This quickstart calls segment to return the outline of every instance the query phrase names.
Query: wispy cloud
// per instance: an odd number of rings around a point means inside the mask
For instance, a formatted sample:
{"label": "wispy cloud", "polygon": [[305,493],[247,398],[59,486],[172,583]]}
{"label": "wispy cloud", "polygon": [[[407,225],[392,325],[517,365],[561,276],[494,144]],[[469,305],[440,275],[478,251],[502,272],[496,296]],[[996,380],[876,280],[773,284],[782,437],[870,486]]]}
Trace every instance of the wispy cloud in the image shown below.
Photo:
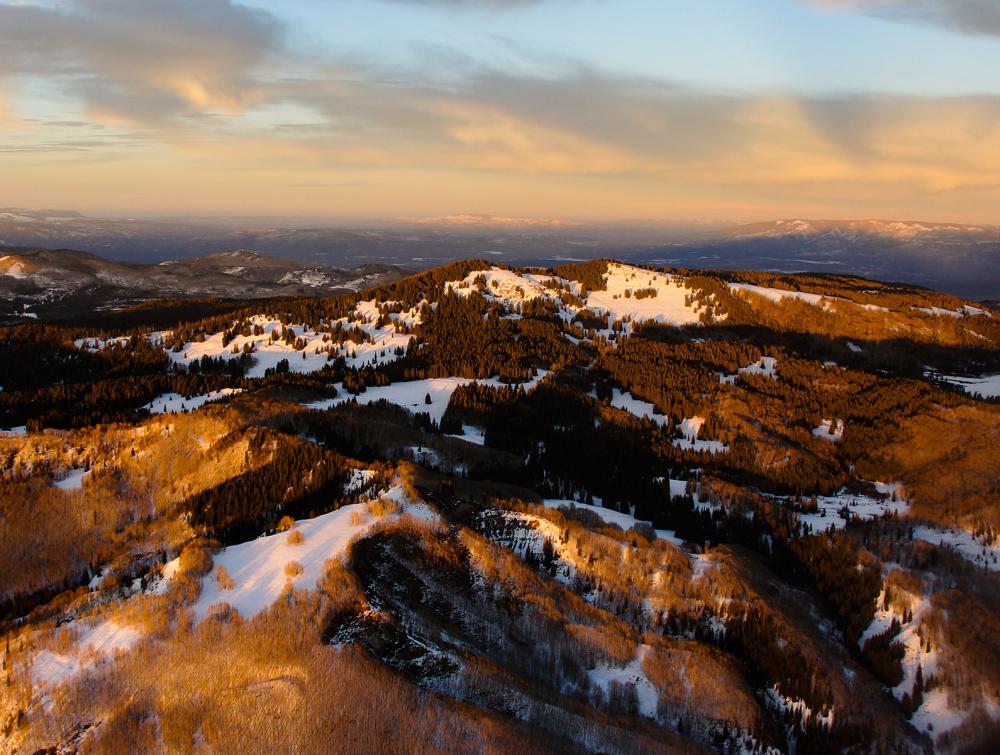
{"label": "wispy cloud", "polygon": [[834,8],[850,8],[893,20],[922,23],[949,28],[968,34],[981,35],[1000,35],[1000,2],[996,0],[808,0],[814,4]]}
{"label": "wispy cloud", "polygon": [[281,46],[281,27],[272,17],[225,0],[76,0],[55,6],[27,5],[0,5],[0,73],[57,76],[95,113],[142,123],[164,120],[207,109],[235,112],[258,100],[252,70]]}

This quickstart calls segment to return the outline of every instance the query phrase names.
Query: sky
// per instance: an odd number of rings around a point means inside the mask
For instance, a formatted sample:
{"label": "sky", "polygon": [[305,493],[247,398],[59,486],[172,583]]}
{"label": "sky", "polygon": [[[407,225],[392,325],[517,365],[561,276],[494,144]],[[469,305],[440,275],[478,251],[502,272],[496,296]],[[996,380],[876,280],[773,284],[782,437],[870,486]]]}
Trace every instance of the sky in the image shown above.
{"label": "sky", "polygon": [[0,0],[0,206],[72,209],[99,215],[288,215],[345,220],[473,214],[585,221],[748,221],[790,217],[903,219],[1000,224],[1000,0],[247,0]]}

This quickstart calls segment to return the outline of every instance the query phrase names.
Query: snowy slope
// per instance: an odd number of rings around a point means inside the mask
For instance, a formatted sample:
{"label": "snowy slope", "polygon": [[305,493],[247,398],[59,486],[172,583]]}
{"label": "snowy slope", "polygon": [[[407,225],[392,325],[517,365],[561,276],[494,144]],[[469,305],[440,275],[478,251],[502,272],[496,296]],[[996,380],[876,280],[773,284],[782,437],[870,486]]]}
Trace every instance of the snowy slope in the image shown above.
{"label": "snowy slope", "polygon": [[[637,519],[631,515],[601,506],[597,506],[564,499],[546,499],[542,501],[546,507],[558,509],[578,509],[588,511],[596,515],[605,522],[617,525],[626,531],[638,524],[646,524],[651,526],[651,522]],[[682,546],[685,542],[677,537],[673,531],[657,529],[655,532],[658,537],[675,545]],[[671,490],[675,484],[686,485],[678,481],[671,481]]]}
{"label": "snowy slope", "polygon": [[[346,392],[341,384],[336,385],[339,395],[335,398],[305,404],[308,408],[320,410],[327,409],[352,401],[362,404],[376,403],[383,400],[405,408],[412,413],[427,413],[433,421],[439,424],[444,415],[452,394],[458,387],[476,382],[493,387],[501,387],[507,385],[494,378],[477,381],[465,378],[449,377],[400,382],[387,385],[367,388],[365,392],[355,395]],[[542,381],[549,373],[541,370],[532,380],[522,384],[526,391],[530,391]],[[426,399],[429,394],[432,403],[427,404]]]}
{"label": "snowy slope", "polygon": [[656,413],[655,406],[650,402],[643,401],[634,397],[631,393],[619,391],[616,387],[613,391],[613,396],[610,402],[612,406],[625,411],[639,418],[648,418],[654,422],[662,426],[666,426],[669,422],[669,418],[662,414]]}
{"label": "snowy slope", "polygon": [[81,489],[85,478],[90,474],[88,470],[81,468],[72,469],[63,477],[53,483],[54,487],[64,490],[76,490]]}
{"label": "snowy slope", "polygon": [[759,286],[743,283],[728,283],[729,288],[735,292],[743,292],[762,297],[772,302],[779,303],[786,299],[797,299],[815,306],[821,305],[827,297],[818,294]]}
{"label": "snowy slope", "polygon": [[[252,349],[253,365],[245,374],[250,378],[263,377],[267,370],[276,368],[279,362],[287,359],[290,372],[309,373],[323,369],[329,360],[342,356],[350,367],[384,364],[398,359],[397,350],[405,350],[413,339],[413,335],[400,332],[404,327],[420,323],[419,308],[389,315],[387,324],[378,325],[381,314],[375,301],[358,302],[350,317],[343,317],[311,327],[304,324],[291,324],[284,326],[277,320],[263,314],[249,318],[249,323],[263,331],[258,335],[237,335],[224,344],[225,333],[221,331],[205,336],[204,340],[185,343],[179,351],[167,350],[171,363],[187,366],[203,357],[230,359],[239,359],[245,347]],[[336,343],[322,330],[322,326],[349,329],[356,326],[365,333],[366,340],[358,343],[352,340]],[[75,341],[75,347],[94,351],[115,346],[127,346],[129,338],[120,337],[112,339],[82,338]],[[170,333],[157,332],[148,336],[151,343],[162,347]],[[285,342],[286,327],[292,338],[292,343]],[[281,340],[271,340],[276,331]],[[300,348],[296,348],[295,341],[299,341]]]}
{"label": "snowy slope", "polygon": [[[226,603],[245,617],[250,617],[273,604],[289,585],[297,589],[313,589],[324,573],[327,561],[343,557],[349,543],[369,530],[376,520],[368,513],[363,503],[348,505],[313,519],[297,521],[294,529],[226,548],[214,556],[215,571],[204,579],[201,594],[193,608],[197,620],[204,619],[212,605]],[[383,494],[387,498],[404,504],[403,512],[428,520],[437,517],[423,503],[408,501],[401,487],[397,486]],[[216,576],[221,566],[233,580],[232,589],[223,589]],[[290,577],[285,567],[293,561],[301,565],[301,573]],[[289,539],[294,531],[300,534],[303,542],[295,544]]]}
{"label": "snowy slope", "polygon": [[42,650],[36,655],[30,669],[33,684],[51,688],[59,685],[82,671],[89,669],[120,652],[124,652],[131,648],[142,636],[136,628],[120,624],[109,620],[81,628],[76,626],[76,621],[66,625],[64,631],[76,630],[81,633],[65,652]]}
{"label": "snowy slope", "polygon": [[1000,397],[1000,374],[991,375],[980,377],[969,377],[957,375],[949,375],[933,373],[929,373],[930,376],[944,381],[960,388],[967,394],[984,398],[993,398]]}

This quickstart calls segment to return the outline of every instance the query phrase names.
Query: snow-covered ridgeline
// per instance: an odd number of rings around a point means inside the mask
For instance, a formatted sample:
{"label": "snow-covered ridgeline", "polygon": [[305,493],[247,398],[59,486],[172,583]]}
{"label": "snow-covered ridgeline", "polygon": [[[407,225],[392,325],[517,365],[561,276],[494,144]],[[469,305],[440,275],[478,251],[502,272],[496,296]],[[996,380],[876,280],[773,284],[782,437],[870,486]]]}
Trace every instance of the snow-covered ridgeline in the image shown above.
{"label": "snow-covered ridgeline", "polygon": [[[378,520],[368,512],[365,504],[355,503],[308,520],[299,520],[291,530],[261,537],[254,540],[225,548],[214,556],[214,571],[203,579],[201,594],[193,607],[197,621],[203,619],[214,605],[225,603],[248,619],[273,604],[289,586],[299,589],[313,589],[326,570],[326,562],[344,557],[350,543],[365,534]],[[410,515],[425,521],[434,521],[438,517],[423,501],[410,501],[400,485],[394,485],[380,496],[401,505],[399,515]],[[232,581],[229,585],[217,577],[222,569]],[[293,562],[299,566],[294,569],[286,568]],[[351,482],[361,482],[361,476]]]}
{"label": "snow-covered ridgeline", "polygon": [[772,302],[779,303],[787,299],[793,299],[800,300],[815,306],[821,306],[831,298],[819,294],[760,286],[743,283],[731,283],[727,285],[733,292],[743,292],[762,297]]}
{"label": "snow-covered ridgeline", "polygon": [[[802,301],[808,304],[826,309],[833,309],[837,306],[844,304],[852,305],[868,311],[883,312],[891,312],[888,307],[872,304],[862,304],[843,297],[811,293],[802,291],[760,286],[746,283],[730,282],[728,286],[732,292],[740,292],[760,297],[775,303],[790,299]],[[981,316],[992,317],[989,312],[978,307],[966,304],[955,310],[938,307],[909,307],[911,311],[933,316],[968,317]]]}
{"label": "snow-covered ridgeline", "polygon": [[917,311],[934,316],[959,317],[972,316],[981,316],[992,317],[991,313],[981,308],[970,305],[964,305],[956,310],[937,307],[911,307],[912,310]]}
{"label": "snow-covered ridgeline", "polygon": [[[205,356],[213,358],[238,359],[246,348],[251,349],[255,363],[246,373],[248,377],[263,377],[266,370],[275,368],[281,360],[287,360],[291,372],[309,373],[322,369],[330,358],[343,357],[350,367],[384,364],[398,358],[396,350],[408,348],[413,336],[399,331],[398,327],[411,327],[420,323],[420,306],[401,312],[387,315],[387,322],[380,326],[381,313],[378,302],[370,300],[357,303],[351,317],[344,317],[322,324],[332,327],[340,326],[347,330],[356,327],[365,333],[368,340],[359,343],[349,339],[340,345],[324,338],[326,333],[303,324],[282,325],[279,321],[265,315],[254,316],[247,321],[262,332],[257,334],[239,335],[224,343],[225,335],[222,331],[206,336],[204,340],[185,343],[179,352],[166,351],[172,363],[186,365]],[[127,336],[107,339],[85,338],[75,340],[75,347],[94,351],[115,346],[126,347],[130,340]],[[150,343],[162,347],[169,337],[170,332],[155,332],[147,336]],[[280,335],[280,340],[271,340],[275,331]],[[285,334],[291,334],[291,343],[286,342]]]}
{"label": "snow-covered ridgeline", "polygon": [[[223,549],[213,558],[214,568],[203,580],[200,597],[192,607],[197,620],[203,619],[214,605],[226,603],[248,619],[273,604],[289,586],[301,589],[313,589],[323,574],[329,560],[343,557],[351,541],[364,535],[379,520],[368,512],[365,504],[358,502],[312,519],[297,521],[293,529]],[[80,634],[60,653],[44,649],[35,655],[30,667],[32,682],[42,688],[51,689],[121,652],[126,652],[144,636],[140,628],[108,619],[93,623],[73,622],[58,631],[76,631]],[[399,504],[400,508],[393,516],[405,515],[429,522],[437,521],[438,515],[423,502],[411,500],[397,483],[379,496]],[[163,564],[158,581],[147,590],[153,594],[166,594],[178,570],[179,558]],[[375,478],[371,470],[355,470],[344,492],[358,492]],[[101,576],[92,580],[92,589],[100,585]],[[296,562],[298,568],[285,570],[290,562]]]}
{"label": "snow-covered ridgeline", "polygon": [[[294,529],[225,548],[214,556],[214,571],[203,580],[201,594],[193,608],[197,620],[204,619],[212,605],[226,603],[247,619],[272,605],[289,585],[298,588],[312,589],[323,575],[327,561],[344,555],[350,541],[365,531],[373,523],[363,504],[352,504],[312,519],[297,522]],[[217,577],[223,568],[234,583],[227,589]],[[286,573],[286,568],[293,561],[302,567],[298,574]],[[294,544],[294,538],[302,537],[302,543]]]}
{"label": "snow-covered ridgeline", "polygon": [[[609,263],[605,278],[606,290],[588,291],[582,306],[562,303],[560,296],[562,289],[579,298],[583,292],[580,283],[555,276],[513,272],[498,267],[471,273],[464,279],[447,283],[445,289],[464,296],[477,291],[490,300],[499,302],[509,310],[515,309],[525,302],[544,298],[557,305],[563,318],[567,322],[584,309],[607,318],[607,327],[598,330],[604,335],[611,335],[611,325],[617,320],[623,322],[625,332],[629,332],[633,323],[652,322],[675,325],[699,324],[700,306],[690,299],[695,292],[685,287],[685,278],[618,263]],[[481,287],[477,281],[485,281]]]}
{"label": "snow-covered ridgeline", "polygon": [[[268,369],[274,369],[283,359],[288,361],[289,371],[307,373],[322,369],[330,358],[344,357],[348,366],[355,367],[383,364],[397,359],[396,349],[406,350],[412,339],[412,335],[398,333],[392,321],[382,327],[377,326],[377,307],[364,307],[369,301],[357,304],[357,310],[366,317],[365,322],[349,322],[346,317],[334,322],[348,328],[356,326],[363,330],[371,340],[360,343],[348,340],[341,344],[324,340],[324,333],[302,325],[282,325],[277,321],[261,316],[252,318],[251,325],[261,326],[261,335],[237,336],[224,345],[224,333],[220,332],[207,337],[204,341],[186,343],[180,352],[167,351],[173,363],[186,365],[205,356],[238,360],[245,346],[253,349],[254,364],[246,373],[247,377],[263,377]],[[282,336],[279,340],[271,340],[271,334],[276,331]],[[292,344],[284,340],[285,333],[290,333]],[[296,340],[305,345],[296,349]]]}

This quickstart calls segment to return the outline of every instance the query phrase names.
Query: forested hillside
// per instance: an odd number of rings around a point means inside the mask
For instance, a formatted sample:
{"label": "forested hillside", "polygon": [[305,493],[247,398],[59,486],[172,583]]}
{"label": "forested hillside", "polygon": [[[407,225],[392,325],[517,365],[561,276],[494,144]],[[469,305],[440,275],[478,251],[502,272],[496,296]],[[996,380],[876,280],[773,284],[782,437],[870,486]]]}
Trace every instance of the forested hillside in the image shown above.
{"label": "forested hillside", "polygon": [[464,741],[472,751],[856,753],[989,752],[1000,732],[1000,311],[934,291],[849,277],[645,268],[601,260],[547,269],[515,269],[470,259],[344,296],[128,309],[80,326],[37,324],[0,329],[0,751],[260,751],[344,750],[440,751],[442,742]]}

